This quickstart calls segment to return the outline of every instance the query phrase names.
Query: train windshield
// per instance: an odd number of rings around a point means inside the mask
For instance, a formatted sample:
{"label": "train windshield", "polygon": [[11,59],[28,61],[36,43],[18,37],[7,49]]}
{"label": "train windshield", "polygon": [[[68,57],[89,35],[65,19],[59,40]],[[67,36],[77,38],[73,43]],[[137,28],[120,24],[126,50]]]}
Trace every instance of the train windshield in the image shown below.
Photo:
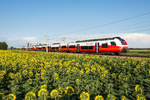
{"label": "train windshield", "polygon": [[119,37],[113,37],[119,39],[120,40],[122,45],[126,45],[125,40]]}
{"label": "train windshield", "polygon": [[125,41],[123,39],[119,40],[121,41],[122,45],[126,45]]}

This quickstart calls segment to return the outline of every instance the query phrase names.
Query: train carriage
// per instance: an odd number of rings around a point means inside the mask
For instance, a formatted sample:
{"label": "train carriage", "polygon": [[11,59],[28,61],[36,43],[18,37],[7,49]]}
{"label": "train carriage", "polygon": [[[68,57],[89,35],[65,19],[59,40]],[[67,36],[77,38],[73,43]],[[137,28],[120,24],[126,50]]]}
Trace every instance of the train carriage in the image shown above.
{"label": "train carriage", "polygon": [[79,51],[82,52],[95,52],[95,42],[76,42],[79,48]]}
{"label": "train carriage", "polygon": [[60,47],[60,51],[65,52],[69,51],[68,50],[68,44],[66,43],[61,43]]}
{"label": "train carriage", "polygon": [[95,39],[85,40],[80,41],[76,41],[76,42],[79,46],[80,49],[78,50],[82,52],[82,51],[87,52],[94,52],[99,53],[97,52],[108,53],[113,53],[118,54],[122,52],[127,52],[128,48],[127,42],[123,39],[119,37],[114,37],[112,38]]}
{"label": "train carriage", "polygon": [[51,51],[60,51],[60,43],[53,43],[51,46]]}
{"label": "train carriage", "polygon": [[77,44],[75,42],[71,42],[69,43],[68,44],[68,51],[71,52],[77,52]]}
{"label": "train carriage", "polygon": [[[128,48],[127,42],[123,39],[119,37],[113,37],[111,38],[106,38],[98,39],[94,39],[84,40],[78,41],[67,43],[54,43],[50,45],[52,46],[48,46],[48,51],[52,51],[67,52],[84,52],[101,53],[111,53],[118,54],[127,52]],[[33,46],[32,50],[37,51],[46,51],[46,45],[38,45],[34,47]],[[29,48],[28,50],[30,50]]]}
{"label": "train carriage", "polygon": [[41,51],[46,51],[46,46],[42,46]]}
{"label": "train carriage", "polygon": [[42,45],[38,45],[32,49],[36,50],[34,51],[41,51],[42,49]]}

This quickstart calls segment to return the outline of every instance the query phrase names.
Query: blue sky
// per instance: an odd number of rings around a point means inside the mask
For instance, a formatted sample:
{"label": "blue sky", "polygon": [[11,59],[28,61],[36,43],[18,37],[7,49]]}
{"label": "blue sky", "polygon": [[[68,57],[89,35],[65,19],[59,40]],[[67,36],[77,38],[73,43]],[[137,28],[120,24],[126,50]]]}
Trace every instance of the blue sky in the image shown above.
{"label": "blue sky", "polygon": [[[0,41],[8,41],[9,46],[22,47],[28,41],[34,43],[40,42],[44,43],[45,36],[48,31],[49,42],[56,42],[61,41],[64,36],[67,41],[72,41],[82,39],[92,38],[96,38],[109,37],[115,35],[120,35],[124,37],[127,41],[130,47],[143,47],[150,48],[149,42],[150,32],[150,14],[144,16],[138,17],[125,21],[111,25],[107,25],[103,26],[104,24],[134,16],[148,12],[150,12],[150,0],[0,0]],[[143,41],[143,37],[146,41],[140,42],[139,40]],[[138,39],[139,43],[136,43]]]}

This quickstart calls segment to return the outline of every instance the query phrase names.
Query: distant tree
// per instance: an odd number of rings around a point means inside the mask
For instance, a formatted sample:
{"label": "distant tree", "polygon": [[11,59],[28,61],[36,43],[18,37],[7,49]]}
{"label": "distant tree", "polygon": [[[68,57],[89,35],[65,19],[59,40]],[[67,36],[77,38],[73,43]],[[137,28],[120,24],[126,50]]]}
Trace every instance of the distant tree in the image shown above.
{"label": "distant tree", "polygon": [[16,47],[15,49],[12,45],[10,48],[11,50],[16,49]]}
{"label": "distant tree", "polygon": [[0,42],[0,49],[3,50],[7,50],[8,48],[8,46],[6,42]]}

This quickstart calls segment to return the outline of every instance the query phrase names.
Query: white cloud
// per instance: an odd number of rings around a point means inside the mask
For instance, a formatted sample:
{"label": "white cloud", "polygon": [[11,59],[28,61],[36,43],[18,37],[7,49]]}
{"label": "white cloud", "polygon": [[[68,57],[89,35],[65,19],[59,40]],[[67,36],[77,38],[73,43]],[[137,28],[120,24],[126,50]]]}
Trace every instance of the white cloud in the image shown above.
{"label": "white cloud", "polygon": [[23,40],[28,41],[36,41],[38,39],[35,37],[23,37]]}
{"label": "white cloud", "polygon": [[125,34],[122,34],[122,36],[127,42],[129,46],[129,47],[134,48],[150,48],[150,34],[142,33],[129,33]]}
{"label": "white cloud", "polygon": [[0,36],[0,39],[4,39],[10,41],[36,41],[38,39],[35,37],[30,37],[16,36],[10,36],[4,35],[6,36]]}
{"label": "white cloud", "polygon": [[6,41],[7,42],[9,47],[12,46],[20,48],[20,47],[25,46],[27,42],[34,43],[35,43],[39,40],[37,38],[32,36],[30,37],[19,36],[15,36],[3,35],[5,36],[0,36],[0,40],[2,41]]}

